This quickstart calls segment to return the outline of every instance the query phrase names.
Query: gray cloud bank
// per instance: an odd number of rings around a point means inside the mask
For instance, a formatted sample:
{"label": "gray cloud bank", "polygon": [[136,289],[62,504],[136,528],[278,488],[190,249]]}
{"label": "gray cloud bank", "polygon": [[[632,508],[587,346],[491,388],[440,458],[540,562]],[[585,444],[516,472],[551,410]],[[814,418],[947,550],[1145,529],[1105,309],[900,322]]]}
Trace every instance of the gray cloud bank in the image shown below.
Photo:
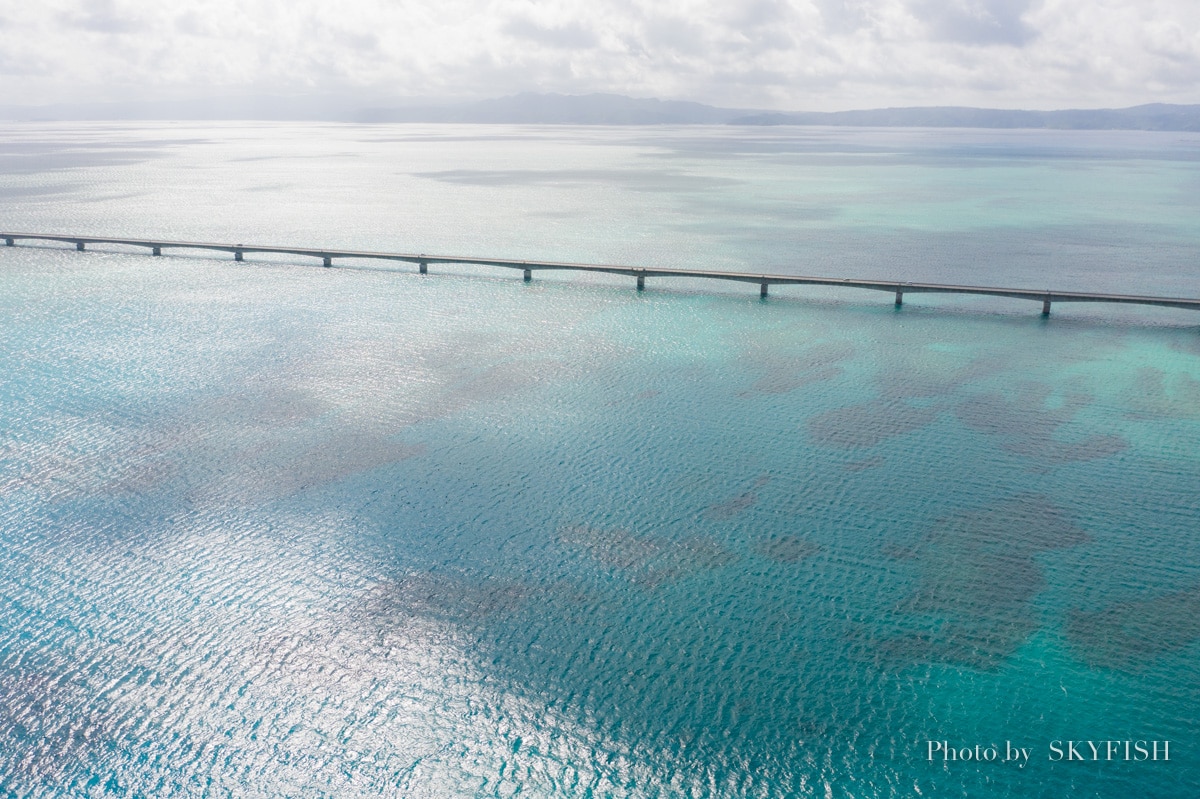
{"label": "gray cloud bank", "polygon": [[362,106],[408,97],[474,100],[522,92],[597,93],[683,98],[713,105],[771,109],[831,110],[885,106],[1120,107],[1152,102],[1196,103],[1200,98],[1200,4],[1192,0],[663,0],[547,0],[409,0],[288,0],[38,0],[0,0],[0,83],[6,103],[27,106],[97,102],[214,102],[215,97],[345,97]]}

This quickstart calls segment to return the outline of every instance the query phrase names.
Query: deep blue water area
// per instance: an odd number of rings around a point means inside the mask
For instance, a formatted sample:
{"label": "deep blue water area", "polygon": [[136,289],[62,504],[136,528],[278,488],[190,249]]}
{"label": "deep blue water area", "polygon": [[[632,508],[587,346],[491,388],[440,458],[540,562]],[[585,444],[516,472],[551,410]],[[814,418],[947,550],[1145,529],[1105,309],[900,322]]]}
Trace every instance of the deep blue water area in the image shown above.
{"label": "deep blue water area", "polygon": [[[618,276],[517,278],[485,269],[317,268],[293,259],[171,255],[27,244],[0,252],[0,796],[811,797],[1185,797],[1200,790],[1200,491],[1200,317],[1186,310],[1057,305],[1049,319],[1021,300],[915,296],[898,310],[887,295],[788,287],[763,300],[747,288],[653,283],[642,293]],[[0,228],[448,253],[1200,296],[1200,139],[1189,134],[284,125],[16,126],[0,135]],[[1095,759],[1083,741],[1169,741],[1169,760]],[[996,749],[996,762],[946,761],[942,746]],[[1087,760],[1051,759],[1072,740]],[[1029,750],[1029,762],[1002,762],[1010,746]]]}

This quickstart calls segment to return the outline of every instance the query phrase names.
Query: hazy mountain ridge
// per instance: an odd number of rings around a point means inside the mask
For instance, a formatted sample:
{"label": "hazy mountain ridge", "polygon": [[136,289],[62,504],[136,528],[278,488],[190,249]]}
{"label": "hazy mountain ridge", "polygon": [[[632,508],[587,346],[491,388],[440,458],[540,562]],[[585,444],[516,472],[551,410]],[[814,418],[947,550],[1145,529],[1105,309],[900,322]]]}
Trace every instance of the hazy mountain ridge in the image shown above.
{"label": "hazy mountain ridge", "polygon": [[1200,105],[1149,104],[1120,109],[1077,109],[1046,111],[990,109],[967,107],[908,107],[826,112],[786,112],[723,108],[695,102],[637,98],[611,94],[572,95],[524,93],[500,98],[466,102],[443,102],[412,100],[372,103],[349,97],[235,97],[191,101],[61,104],[50,106],[0,106],[0,118],[14,120],[249,120],[399,123],[626,125],[668,125],[725,124],[755,126],[790,125],[806,126],[1088,129],[1169,131],[1200,131]]}
{"label": "hazy mountain ridge", "polygon": [[360,114],[361,121],[393,122],[455,122],[459,123],[625,125],[680,124],[726,124],[739,116],[752,116],[759,113],[748,109],[726,109],[693,102],[635,98],[612,94],[571,95],[523,93],[506,97],[448,106],[367,109]]}
{"label": "hazy mountain ridge", "polygon": [[765,113],[732,118],[728,123],[747,125],[792,125],[882,127],[951,127],[984,128],[1108,129],[1178,131],[1200,131],[1200,105],[1147,104],[1123,109],[1078,109],[1042,111],[989,109],[965,107],[927,107],[893,108],[835,112]]}

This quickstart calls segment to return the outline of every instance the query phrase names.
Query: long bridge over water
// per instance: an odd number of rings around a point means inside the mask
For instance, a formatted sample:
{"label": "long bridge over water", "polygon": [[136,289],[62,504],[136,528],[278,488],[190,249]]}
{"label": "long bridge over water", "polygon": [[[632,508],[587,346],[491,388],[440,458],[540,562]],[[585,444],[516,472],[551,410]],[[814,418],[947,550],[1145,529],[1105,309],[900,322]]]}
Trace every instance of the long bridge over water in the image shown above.
{"label": "long bridge over water", "polygon": [[82,252],[90,244],[124,245],[148,248],[153,256],[161,256],[164,250],[202,250],[232,253],[234,260],[242,261],[247,253],[292,255],[320,259],[324,267],[332,267],[334,259],[373,259],[417,264],[419,274],[427,274],[429,264],[458,264],[492,266],[522,271],[524,280],[530,282],[534,271],[574,271],[616,274],[635,278],[638,291],[645,289],[647,278],[679,277],[731,281],[758,285],[761,297],[767,297],[771,285],[809,285],[858,288],[894,293],[895,306],[901,306],[905,294],[930,293],[981,295],[1013,298],[1041,302],[1043,315],[1049,315],[1053,302],[1137,304],[1200,310],[1200,299],[994,287],[753,273],[602,264],[481,258],[477,257],[398,253],[244,244],[214,243],[59,234],[0,232],[7,246],[15,246],[18,240],[52,241],[73,244]]}

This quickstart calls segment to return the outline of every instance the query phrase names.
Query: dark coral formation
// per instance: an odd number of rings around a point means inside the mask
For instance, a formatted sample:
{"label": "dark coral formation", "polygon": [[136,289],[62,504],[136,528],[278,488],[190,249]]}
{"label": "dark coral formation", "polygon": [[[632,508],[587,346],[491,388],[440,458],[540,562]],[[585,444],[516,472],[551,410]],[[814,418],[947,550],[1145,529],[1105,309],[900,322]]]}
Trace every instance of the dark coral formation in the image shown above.
{"label": "dark coral formation", "polygon": [[981,669],[995,669],[1018,648],[1039,623],[1031,601],[1044,586],[1044,579],[1036,558],[1040,553],[1083,544],[1089,537],[1057,507],[1041,495],[1020,494],[986,508],[961,512],[939,521],[919,545],[893,553],[915,564],[919,574],[914,592],[896,607],[894,621],[903,632],[874,642],[880,655],[915,661],[951,662]]}

